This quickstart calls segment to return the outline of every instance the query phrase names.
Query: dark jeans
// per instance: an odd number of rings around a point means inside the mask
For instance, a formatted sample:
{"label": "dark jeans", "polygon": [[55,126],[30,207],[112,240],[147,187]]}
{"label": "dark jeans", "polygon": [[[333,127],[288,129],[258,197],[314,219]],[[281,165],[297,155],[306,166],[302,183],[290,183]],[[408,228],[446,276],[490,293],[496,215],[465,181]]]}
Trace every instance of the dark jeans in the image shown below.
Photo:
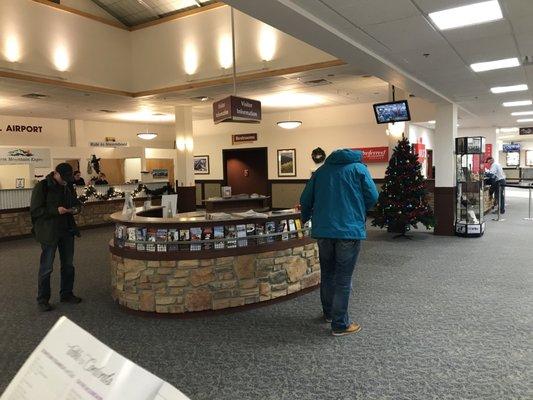
{"label": "dark jeans", "polygon": [[494,203],[495,205],[499,205],[501,213],[505,213],[505,188],[506,182],[503,178],[502,180],[496,181],[491,185],[491,191],[494,195],[495,199]]}
{"label": "dark jeans", "polygon": [[60,238],[56,244],[52,245],[41,245],[42,251],[40,259],[40,264],[38,280],[38,294],[37,301],[40,303],[49,301],[51,294],[50,281],[50,277],[53,270],[53,265],[57,248],[59,250],[61,269],[61,281],[60,296],[63,297],[67,295],[72,294],[75,274],[75,270],[73,265],[74,247],[74,238],[71,234]]}
{"label": "dark jeans", "polygon": [[347,328],[350,324],[350,320],[348,314],[348,308],[349,300],[352,284],[352,278],[361,245],[360,240],[329,239],[324,238],[318,240],[320,262],[321,268],[321,281],[320,292],[323,311],[326,318],[332,318],[332,330],[342,330]]}

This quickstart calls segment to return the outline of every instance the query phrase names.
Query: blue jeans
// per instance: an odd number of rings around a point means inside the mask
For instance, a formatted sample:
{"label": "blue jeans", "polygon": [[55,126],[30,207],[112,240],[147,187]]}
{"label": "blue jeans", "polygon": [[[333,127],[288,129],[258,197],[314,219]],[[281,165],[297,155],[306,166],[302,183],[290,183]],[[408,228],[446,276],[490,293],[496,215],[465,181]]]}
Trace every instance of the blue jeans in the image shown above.
{"label": "blue jeans", "polygon": [[352,278],[361,245],[360,240],[352,240],[323,238],[318,240],[319,253],[321,269],[321,280],[320,293],[324,316],[333,320],[331,325],[333,330],[345,330],[350,324],[348,309],[349,299],[352,286]]}
{"label": "blue jeans", "polygon": [[72,294],[75,274],[75,270],[73,265],[74,247],[74,236],[68,235],[60,238],[56,244],[52,245],[47,245],[41,244],[42,252],[40,258],[40,265],[38,279],[38,294],[37,301],[40,303],[48,302],[51,296],[50,277],[53,270],[53,265],[57,248],[59,250],[61,269],[61,281],[60,296],[63,297]]}

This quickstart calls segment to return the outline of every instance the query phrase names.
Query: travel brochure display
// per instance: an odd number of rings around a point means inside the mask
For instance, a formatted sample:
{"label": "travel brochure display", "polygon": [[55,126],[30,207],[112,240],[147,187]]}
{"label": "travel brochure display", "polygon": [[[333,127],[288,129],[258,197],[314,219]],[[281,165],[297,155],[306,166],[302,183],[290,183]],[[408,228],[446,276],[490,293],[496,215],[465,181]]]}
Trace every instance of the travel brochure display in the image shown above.
{"label": "travel brochure display", "polygon": [[237,224],[213,226],[200,226],[183,229],[173,228],[163,228],[127,227],[117,223],[115,230],[115,245],[120,248],[130,248],[138,251],[155,252],[164,252],[214,250],[229,248],[246,247],[252,245],[260,245],[280,240],[284,241],[302,237],[308,235],[307,228],[303,227],[301,220],[292,218],[287,220],[271,221],[260,223]]}
{"label": "travel brochure display", "polygon": [[65,317],[61,317],[26,361],[0,398],[0,400],[126,400],[189,400],[186,396],[174,387],[117,353]]}

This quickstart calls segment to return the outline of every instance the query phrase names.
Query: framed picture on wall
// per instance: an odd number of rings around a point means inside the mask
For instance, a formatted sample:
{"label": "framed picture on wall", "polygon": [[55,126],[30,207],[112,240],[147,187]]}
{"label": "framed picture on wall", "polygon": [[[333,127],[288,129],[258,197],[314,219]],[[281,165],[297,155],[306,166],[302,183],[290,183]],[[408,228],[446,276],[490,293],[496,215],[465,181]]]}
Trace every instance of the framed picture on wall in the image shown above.
{"label": "framed picture on wall", "polygon": [[297,175],[296,168],[296,149],[281,149],[277,151],[278,176],[279,177],[294,177]]}
{"label": "framed picture on wall", "polygon": [[15,188],[19,189],[20,188],[25,188],[25,178],[16,178],[15,184]]}
{"label": "framed picture on wall", "polygon": [[533,150],[527,150],[525,151],[525,155],[526,159],[525,162],[527,166],[533,166]]}
{"label": "framed picture on wall", "polygon": [[197,156],[194,156],[194,174],[208,174],[210,173],[209,160],[209,156],[207,155],[201,155]]}
{"label": "framed picture on wall", "polygon": [[506,153],[506,165],[510,167],[516,167],[520,166],[520,153],[518,152],[510,152]]}

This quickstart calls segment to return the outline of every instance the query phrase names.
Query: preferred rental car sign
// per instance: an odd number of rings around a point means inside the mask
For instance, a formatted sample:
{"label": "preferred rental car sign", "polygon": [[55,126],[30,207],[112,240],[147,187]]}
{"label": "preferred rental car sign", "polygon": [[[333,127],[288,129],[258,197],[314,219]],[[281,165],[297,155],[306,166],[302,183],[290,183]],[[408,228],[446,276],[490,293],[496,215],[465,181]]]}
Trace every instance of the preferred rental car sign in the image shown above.
{"label": "preferred rental car sign", "polygon": [[389,158],[389,147],[365,147],[363,148],[353,148],[353,150],[361,150],[363,153],[363,163],[384,163],[388,162]]}

